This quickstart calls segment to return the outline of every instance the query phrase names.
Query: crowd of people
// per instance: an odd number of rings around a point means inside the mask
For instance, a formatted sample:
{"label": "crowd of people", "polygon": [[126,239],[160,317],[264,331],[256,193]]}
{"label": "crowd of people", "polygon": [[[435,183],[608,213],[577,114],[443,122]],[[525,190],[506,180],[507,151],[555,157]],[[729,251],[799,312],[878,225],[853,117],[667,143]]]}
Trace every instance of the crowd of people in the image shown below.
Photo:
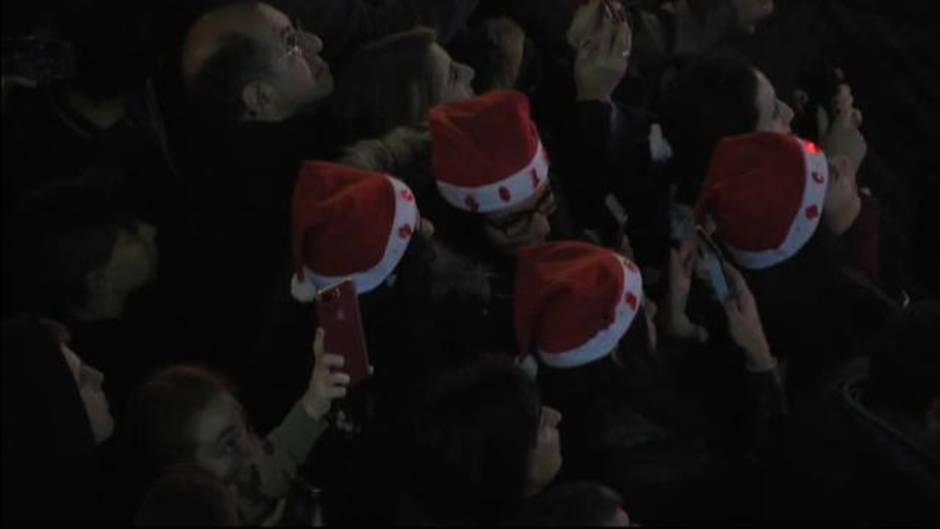
{"label": "crowd of people", "polygon": [[[142,3],[87,0],[76,2],[4,2],[3,99],[3,522],[12,524],[259,525],[607,525],[853,523],[937,525],[940,514],[940,304],[922,261],[931,228],[918,227],[912,206],[927,189],[891,147],[870,141],[869,93],[838,38],[807,22],[834,15],[824,2],[758,0],[209,0]],[[364,379],[350,377],[354,351],[336,350],[317,314],[325,292],[349,280],[356,292],[369,367]]]}

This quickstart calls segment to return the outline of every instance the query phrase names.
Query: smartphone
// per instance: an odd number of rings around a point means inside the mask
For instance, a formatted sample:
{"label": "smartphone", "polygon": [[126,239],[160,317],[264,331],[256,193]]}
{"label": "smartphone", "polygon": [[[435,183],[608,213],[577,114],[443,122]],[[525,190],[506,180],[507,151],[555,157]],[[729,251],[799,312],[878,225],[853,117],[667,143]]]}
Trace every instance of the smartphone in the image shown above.
{"label": "smartphone", "polygon": [[342,371],[349,375],[351,387],[369,376],[369,364],[361,316],[356,289],[352,281],[347,280],[320,292],[316,307],[319,324],[325,331],[325,348],[327,352],[344,356],[345,360]]}
{"label": "smartphone", "polygon": [[724,303],[730,295],[729,283],[720,252],[715,244],[701,226],[697,226],[696,231],[700,243],[699,247],[703,265],[707,271],[711,287],[713,292],[720,303]]}
{"label": "smartphone", "polygon": [[46,85],[55,81],[67,79],[75,75],[75,56],[72,46],[67,42],[57,39],[34,37],[3,39],[2,50],[2,72],[4,76],[21,78],[34,82],[39,85]]}

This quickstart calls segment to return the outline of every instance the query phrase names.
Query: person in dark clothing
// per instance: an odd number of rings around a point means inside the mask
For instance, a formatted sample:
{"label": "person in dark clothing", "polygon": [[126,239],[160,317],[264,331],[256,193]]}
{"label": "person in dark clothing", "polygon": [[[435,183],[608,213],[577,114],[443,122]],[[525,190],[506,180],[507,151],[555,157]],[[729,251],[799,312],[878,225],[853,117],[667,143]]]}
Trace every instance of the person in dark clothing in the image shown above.
{"label": "person in dark clothing", "polygon": [[[331,158],[334,148],[329,125],[318,111],[323,99],[333,91],[333,80],[329,67],[319,54],[323,44],[316,35],[299,30],[284,13],[266,4],[240,2],[208,10],[190,25],[181,51],[182,77],[187,94],[189,150],[185,154],[188,176],[184,190],[185,205],[180,214],[187,228],[175,253],[165,256],[176,294],[189,300],[183,310],[190,341],[213,365],[241,379],[248,395],[271,395],[271,399],[246,398],[260,424],[272,427],[289,407],[293,394],[302,389],[303,377],[297,375],[308,362],[307,345],[313,337],[308,313],[289,299],[287,287],[290,280],[290,195],[303,160]],[[278,362],[270,362],[270,350],[280,355]]]}
{"label": "person in dark clothing", "polygon": [[730,54],[704,56],[684,68],[669,87],[662,103],[663,132],[673,150],[672,173],[683,176],[677,183],[676,200],[684,204],[693,204],[697,198],[714,149],[722,137],[757,131],[789,132],[794,112],[787,104],[777,97],[767,78],[742,59]]}
{"label": "person in dark clothing", "polygon": [[[780,391],[779,372],[764,335],[754,300],[740,276],[735,276],[734,298],[725,306],[731,338],[747,360],[730,367],[717,355],[707,362],[723,368],[695,369],[680,354],[686,346],[670,331],[660,337],[650,315],[654,305],[644,299],[642,280],[636,265],[610,251],[582,243],[565,242],[531,247],[520,252],[520,269],[517,275],[516,318],[520,355],[538,355],[538,381],[547,402],[556,407],[567,417],[562,427],[566,462],[562,478],[600,480],[630,499],[630,513],[643,523],[746,520],[752,514],[756,474],[746,455],[755,448],[742,438],[751,434],[725,423],[756,420],[755,428],[763,418],[744,415],[743,408],[773,407]],[[709,390],[728,385],[750,385],[734,408],[717,409],[710,405]],[[688,382],[686,371],[697,371],[693,378],[706,379],[704,392]],[[678,291],[688,287],[692,271],[686,270],[685,288],[677,276],[672,282]],[[699,347],[687,357],[714,356],[714,352]]]}
{"label": "person in dark clothing", "polygon": [[[170,215],[176,204],[171,191],[175,181],[175,169],[164,148],[162,119],[154,104],[154,93],[148,81],[157,63],[150,23],[154,20],[153,9],[106,0],[58,6],[49,16],[49,45],[32,60],[50,62],[54,79],[46,80],[34,89],[20,90],[5,99],[3,117],[3,207],[5,213],[27,194],[49,183],[82,177],[108,186],[118,193],[139,218],[158,225],[171,221]],[[66,64],[72,64],[70,75],[65,75]]]}
{"label": "person in dark clothing", "polygon": [[[362,430],[361,435],[341,437],[314,457],[324,458],[325,467],[335,467],[340,458],[329,450],[352,451],[357,455],[344,456],[356,462],[355,469],[336,468],[337,473],[324,476],[328,519],[382,519],[382,501],[388,499],[378,483],[390,461],[371,462],[384,451],[364,449],[381,445],[394,436],[422,383],[435,372],[460,366],[478,357],[482,350],[473,347],[477,340],[480,297],[486,294],[472,285],[454,280],[471,271],[474,263],[447,250],[433,238],[433,227],[418,208],[420,204],[406,185],[384,173],[370,172],[327,162],[307,162],[301,172],[293,199],[295,270],[292,293],[299,302],[312,302],[319,291],[350,277],[359,292],[366,346],[375,374],[353,390],[343,410],[347,418]],[[368,507],[353,499],[361,496],[377,502]],[[364,480],[359,471],[375,477]]]}
{"label": "person in dark clothing", "polygon": [[789,363],[790,398],[813,401],[821,384],[838,364],[863,353],[860,348],[897,308],[895,303],[869,281],[848,269],[833,254],[833,232],[823,225],[831,195],[852,178],[852,168],[843,163],[831,165],[817,145],[790,136],[773,133],[756,133],[723,139],[715,152],[697,209],[699,222],[709,230],[713,229],[734,262],[746,269],[744,274],[754,291],[767,325],[769,342],[777,354]]}
{"label": "person in dark clothing", "polygon": [[768,516],[781,522],[813,520],[821,523],[933,525],[940,521],[940,374],[940,364],[933,337],[940,320],[940,302],[929,300],[913,304],[894,318],[872,344],[870,361],[850,364],[832,381],[823,404],[795,419],[787,440],[785,456],[769,475],[772,485]]}
{"label": "person in dark clothing", "polygon": [[3,455],[2,459],[3,475],[2,517],[4,524],[96,524],[106,520],[101,474],[95,447],[111,436],[114,426],[101,385],[104,375],[84,363],[68,346],[68,331],[57,323],[28,316],[4,321],[2,330],[3,352]]}
{"label": "person in dark clothing", "polygon": [[442,375],[433,382],[422,401],[426,403],[411,422],[412,429],[407,432],[404,465],[400,465],[404,487],[399,521],[407,523],[495,523],[524,499],[534,495],[551,482],[562,465],[558,427],[563,415],[550,407],[542,405],[536,388],[522,371],[503,358],[485,358],[462,369]]}
{"label": "person in dark clothing", "polygon": [[576,482],[557,485],[526,501],[519,511],[513,515],[507,525],[512,526],[585,526],[626,527],[630,526],[630,518],[623,509],[623,499],[614,491],[600,484],[588,482]]}
{"label": "person in dark clothing", "polygon": [[435,42],[436,35],[427,28],[417,28],[406,32],[394,34],[368,44],[356,53],[338,78],[336,94],[330,103],[337,122],[345,127],[343,134],[348,143],[385,134],[396,126],[415,125],[425,121],[428,110],[436,104],[464,100],[474,96],[470,82],[474,79],[474,70],[452,59],[446,50]]}
{"label": "person in dark clothing", "polygon": [[26,310],[55,317],[69,326],[73,342],[92,362],[111,374],[107,391],[119,418],[132,389],[152,370],[171,357],[163,348],[174,341],[168,325],[173,321],[150,290],[158,270],[158,253],[153,226],[135,219],[111,190],[84,184],[57,184],[31,196],[17,213],[15,222],[9,226],[8,255],[14,256],[6,270],[10,305],[5,309],[11,312]]}
{"label": "person in dark clothing", "polygon": [[134,396],[127,421],[120,434],[124,458],[119,490],[115,491],[122,500],[122,508],[131,510],[126,515],[132,516],[152,483],[173,466],[182,463],[195,465],[236,492],[239,520],[244,523],[283,522],[286,515],[284,507],[298,480],[298,471],[315,443],[330,426],[327,416],[334,400],[345,396],[350,376],[332,370],[342,365],[342,355],[325,352],[324,333],[320,330],[313,345],[314,367],[309,375],[306,388],[277,427],[262,439],[255,434],[231,385],[219,375],[198,366],[176,365],[159,371],[143,384]]}
{"label": "person in dark clothing", "polygon": [[[668,171],[676,177],[672,209],[676,220],[688,215],[686,207],[697,199],[710,160],[719,141],[724,137],[756,131],[790,133],[795,112],[781,98],[765,75],[736,55],[716,54],[703,57],[688,65],[672,83],[664,100],[664,131],[675,154]],[[825,113],[820,124],[813,116],[813,137],[821,137],[820,144],[831,161],[840,163],[842,172],[850,177],[834,180],[838,185],[830,187],[824,220],[829,230],[839,236],[838,252],[843,260],[861,272],[874,284],[881,285],[881,260],[893,270],[903,265],[903,258],[896,252],[898,237],[892,235],[881,250],[881,227],[892,228],[894,218],[882,215],[881,201],[868,190],[859,192],[862,165],[867,153],[867,145],[860,133],[861,113],[855,108],[851,87],[843,81],[833,88],[832,99],[825,104],[832,117]],[[682,221],[673,221],[674,235],[682,231]]]}

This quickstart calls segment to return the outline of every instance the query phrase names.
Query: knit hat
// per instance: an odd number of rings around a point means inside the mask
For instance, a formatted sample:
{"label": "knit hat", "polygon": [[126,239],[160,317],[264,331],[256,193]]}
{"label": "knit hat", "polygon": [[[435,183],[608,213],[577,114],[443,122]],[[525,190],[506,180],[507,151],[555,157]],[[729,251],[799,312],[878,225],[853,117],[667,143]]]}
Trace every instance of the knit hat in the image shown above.
{"label": "knit hat", "polygon": [[515,298],[515,322],[520,353],[523,358],[535,349],[544,363],[554,368],[571,368],[590,363],[608,354],[625,334],[636,316],[643,298],[642,276],[635,264],[609,250],[582,242],[558,242],[528,247],[519,251]]}
{"label": "knit hat", "polygon": [[548,183],[548,157],[540,141],[537,127],[531,119],[528,98],[518,91],[505,90],[491,92],[463,101],[439,105],[431,109],[428,116],[432,137],[432,170],[441,194],[445,200],[457,208],[476,213],[487,213],[509,209],[531,197]]}
{"label": "knit hat", "polygon": [[317,292],[350,278],[360,295],[375,289],[392,273],[404,254],[420,219],[414,196],[405,184],[390,176],[327,162],[307,162],[302,167],[292,196],[292,241],[295,272],[291,287],[292,295],[301,302],[313,301]]}
{"label": "knit hat", "polygon": [[735,261],[746,269],[761,269],[771,267],[792,257],[809,241],[816,229],[823,209],[829,175],[826,156],[814,143],[781,133],[758,132],[723,139],[716,148],[696,210],[699,222],[703,224],[708,217],[715,223],[718,235]]}

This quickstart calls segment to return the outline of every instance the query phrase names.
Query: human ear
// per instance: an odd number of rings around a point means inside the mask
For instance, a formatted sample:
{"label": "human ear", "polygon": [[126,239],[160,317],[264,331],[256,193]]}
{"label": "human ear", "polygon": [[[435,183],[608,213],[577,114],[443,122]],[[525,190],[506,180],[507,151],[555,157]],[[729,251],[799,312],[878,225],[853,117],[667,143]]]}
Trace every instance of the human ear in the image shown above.
{"label": "human ear", "polygon": [[255,80],[246,84],[242,91],[242,102],[246,109],[247,117],[258,119],[263,119],[274,114],[275,100],[275,94],[273,88],[266,82],[259,80]]}

